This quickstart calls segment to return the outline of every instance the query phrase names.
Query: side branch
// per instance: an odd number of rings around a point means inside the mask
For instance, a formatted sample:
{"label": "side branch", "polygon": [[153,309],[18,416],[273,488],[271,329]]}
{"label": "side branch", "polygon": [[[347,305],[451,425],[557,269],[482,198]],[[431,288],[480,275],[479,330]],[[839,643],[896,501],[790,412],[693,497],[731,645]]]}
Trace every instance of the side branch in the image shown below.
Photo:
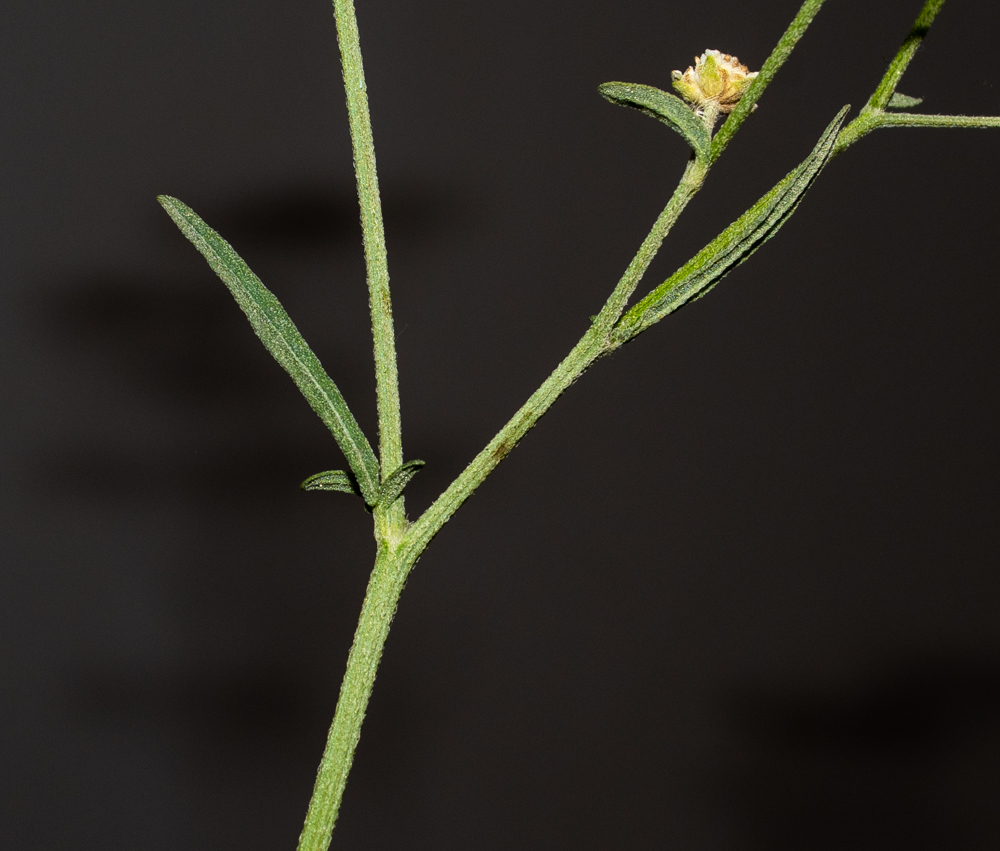
{"label": "side branch", "polygon": [[762,67],[753,83],[713,139],[711,158],[712,164],[718,159],[742,124],[751,113],[760,97],[787,59],[823,5],[824,0],[805,0],[799,11]]}
{"label": "side branch", "polygon": [[430,541],[455,512],[548,410],[564,391],[570,386],[603,354],[610,349],[607,339],[592,326],[549,377],[465,469],[425,512],[409,528],[397,553],[408,571],[417,560]]}
{"label": "side branch", "polygon": [[886,107],[921,43],[926,36],[935,18],[944,4],[945,0],[927,0],[908,34],[868,103],[866,107],[879,110]]}
{"label": "side branch", "polygon": [[628,301],[655,257],[669,232],[689,202],[701,187],[708,173],[708,165],[692,155],[677,188],[602,309],[594,321],[595,327],[599,333],[608,334],[623,312]]}

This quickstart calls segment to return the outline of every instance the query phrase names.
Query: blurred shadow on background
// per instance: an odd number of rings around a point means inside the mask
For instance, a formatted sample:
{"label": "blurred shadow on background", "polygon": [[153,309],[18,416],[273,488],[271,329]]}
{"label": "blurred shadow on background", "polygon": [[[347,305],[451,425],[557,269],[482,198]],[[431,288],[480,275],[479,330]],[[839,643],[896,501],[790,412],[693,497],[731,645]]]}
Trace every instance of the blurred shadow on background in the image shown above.
{"label": "blurred shadow on background", "polygon": [[[56,455],[46,445],[39,457],[34,479],[61,491],[96,497],[140,498],[171,484],[191,495],[241,489],[252,481],[257,488],[288,485],[292,456],[289,442],[274,433],[280,418],[262,414],[262,365],[266,370],[268,356],[247,335],[246,321],[233,302],[218,291],[157,276],[89,273],[74,281],[36,291],[29,306],[37,325],[77,362],[89,361],[117,393],[126,394],[141,408],[140,398],[187,410],[209,411],[228,420],[232,431],[227,441],[214,443],[212,457],[162,455],[132,460],[112,429],[105,444],[94,444],[92,433],[85,442],[65,443]],[[361,244],[356,197],[352,185],[331,193],[321,188],[281,188],[216,203],[205,218],[234,245],[251,245],[270,262],[319,254],[338,262],[341,255],[360,262]],[[396,239],[420,238],[425,229],[439,230],[452,200],[415,189],[387,197],[384,216]],[[352,341],[312,340],[327,352],[342,350],[333,378],[342,386],[372,384],[366,340],[365,358],[358,358]],[[282,301],[310,289],[314,282],[292,275],[280,283]]]}
{"label": "blurred shadow on background", "polygon": [[[229,240],[292,252],[347,244],[353,256],[361,250],[361,232],[357,197],[353,185],[338,187],[334,190],[314,185],[301,185],[276,188],[247,194],[218,204],[212,225]],[[391,229],[393,240],[422,240],[431,234],[438,233],[460,221],[459,198],[443,195],[441,186],[407,185],[405,181],[393,180],[390,188],[383,192],[383,212],[386,228]]]}
{"label": "blurred shadow on background", "polygon": [[733,776],[733,797],[749,848],[824,851],[835,849],[983,849],[1000,847],[1000,779],[995,772],[1000,756],[1000,660],[940,659],[910,661],[840,691],[823,694],[755,690],[735,697],[729,708],[747,747]]}

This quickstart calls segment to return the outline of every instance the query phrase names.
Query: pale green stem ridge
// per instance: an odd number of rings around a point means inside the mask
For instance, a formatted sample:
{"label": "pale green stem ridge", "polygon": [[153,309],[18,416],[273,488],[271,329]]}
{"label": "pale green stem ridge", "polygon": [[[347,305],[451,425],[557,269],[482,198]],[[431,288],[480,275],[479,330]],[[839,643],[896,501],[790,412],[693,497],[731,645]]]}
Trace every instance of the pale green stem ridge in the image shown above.
{"label": "pale green stem ridge", "polygon": [[718,159],[740,127],[753,110],[758,100],[792,52],[823,5],[824,0],[806,0],[770,55],[749,88],[713,139],[711,158],[712,164]]}
{"label": "pale green stem ridge", "polygon": [[866,106],[873,109],[881,110],[887,106],[900,81],[938,13],[946,0],[927,0],[912,27],[871,98]]}
{"label": "pale green stem ridge", "polygon": [[333,0],[347,102],[361,214],[374,345],[380,437],[380,460],[383,479],[402,465],[401,423],[396,356],[385,239],[373,139],[356,16],[352,0]]}
{"label": "pale green stem ridge", "polygon": [[328,849],[354,755],[384,646],[408,570],[389,548],[380,547],[369,583],[350,654],[334,718],[320,765],[314,790],[298,845],[298,851],[324,851]]}

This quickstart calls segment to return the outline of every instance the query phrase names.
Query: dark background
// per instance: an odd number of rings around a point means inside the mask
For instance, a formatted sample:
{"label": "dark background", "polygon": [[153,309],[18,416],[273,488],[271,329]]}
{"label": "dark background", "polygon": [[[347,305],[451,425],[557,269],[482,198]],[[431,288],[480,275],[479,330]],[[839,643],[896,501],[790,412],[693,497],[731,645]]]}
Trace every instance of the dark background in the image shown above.
{"label": "dark background", "polygon": [[[994,849],[1000,846],[1000,641],[998,563],[997,131],[889,130],[871,136],[830,165],[783,233],[707,297],[588,372],[440,534],[412,576],[392,632],[334,841],[334,849]],[[343,463],[332,438],[257,341],[226,290],[153,200],[157,192],[179,196],[226,236],[282,301],[373,435],[374,383],[349,139],[330,3],[253,0],[6,1],[0,14],[2,483],[0,843],[4,847],[218,851],[294,849],[374,552],[369,519],[349,496],[300,493],[302,478]],[[758,69],[798,4],[640,0],[479,3],[358,0],[384,199],[399,348],[406,456],[428,461],[407,492],[411,517],[423,510],[536,387],[584,331],[671,191],[686,158],[684,143],[661,124],[604,102],[594,91],[606,79],[664,86],[704,48],[722,48]],[[831,0],[670,237],[646,282],[657,284],[798,162],[843,103],[863,104],[919,9],[920,0]],[[981,0],[950,0],[901,87],[932,112],[1000,114],[1000,8]]]}

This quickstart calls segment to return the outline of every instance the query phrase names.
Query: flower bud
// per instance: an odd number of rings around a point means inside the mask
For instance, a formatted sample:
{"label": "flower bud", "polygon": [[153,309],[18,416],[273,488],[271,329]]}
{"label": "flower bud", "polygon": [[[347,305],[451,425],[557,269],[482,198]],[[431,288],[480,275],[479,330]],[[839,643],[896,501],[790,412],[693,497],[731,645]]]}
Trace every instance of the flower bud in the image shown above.
{"label": "flower bud", "polygon": [[759,72],[752,72],[734,56],[723,54],[717,50],[706,50],[701,57],[696,57],[694,67],[689,67],[683,74],[679,71],[672,71],[673,87],[700,114],[709,109],[722,114],[728,114],[733,110]]}

